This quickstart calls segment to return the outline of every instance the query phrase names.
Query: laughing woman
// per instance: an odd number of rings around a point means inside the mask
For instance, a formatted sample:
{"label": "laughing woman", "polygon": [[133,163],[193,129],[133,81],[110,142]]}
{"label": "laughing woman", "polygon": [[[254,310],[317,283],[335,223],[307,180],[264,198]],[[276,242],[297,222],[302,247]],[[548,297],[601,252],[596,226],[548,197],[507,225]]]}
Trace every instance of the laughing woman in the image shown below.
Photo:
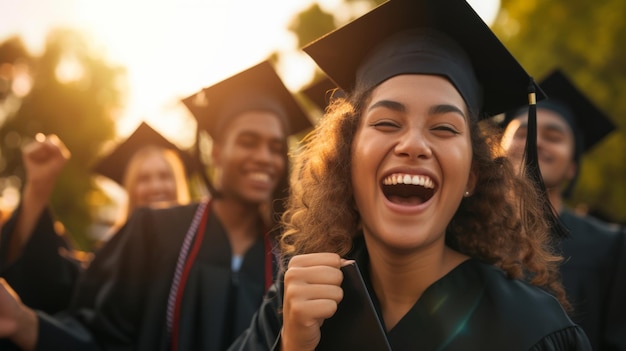
{"label": "laughing woman", "polygon": [[[246,350],[382,349],[372,343],[382,339],[390,350],[589,350],[588,341],[581,329],[568,318],[563,290],[555,273],[559,258],[548,251],[548,224],[533,182],[515,175],[509,162],[495,155],[489,135],[481,133],[478,126],[479,119],[523,103],[530,78],[464,0],[391,0],[359,19],[304,48],[348,96],[334,103],[308,140],[294,166],[289,207],[283,218],[286,230],[281,240],[284,262],[283,278],[270,292],[250,327],[231,349]],[[348,312],[358,295],[345,283],[350,276],[345,273],[355,260],[366,284],[361,295],[369,295],[381,336],[376,340],[376,323],[365,322],[367,304],[360,304]],[[341,316],[343,323],[332,322]]]}

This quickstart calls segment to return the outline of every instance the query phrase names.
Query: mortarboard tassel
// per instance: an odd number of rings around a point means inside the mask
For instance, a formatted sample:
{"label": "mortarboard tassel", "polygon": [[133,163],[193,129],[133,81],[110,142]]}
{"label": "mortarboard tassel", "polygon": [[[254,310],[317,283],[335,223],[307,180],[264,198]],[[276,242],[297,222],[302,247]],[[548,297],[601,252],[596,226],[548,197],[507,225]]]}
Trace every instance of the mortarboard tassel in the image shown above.
{"label": "mortarboard tassel", "polygon": [[567,237],[569,233],[560,220],[556,211],[549,200],[546,188],[542,178],[539,166],[537,147],[537,128],[536,105],[535,83],[531,77],[528,90],[529,105],[526,141],[524,156],[524,169],[525,175],[531,179],[537,188],[542,200],[545,215],[553,236],[557,238],[563,238]]}

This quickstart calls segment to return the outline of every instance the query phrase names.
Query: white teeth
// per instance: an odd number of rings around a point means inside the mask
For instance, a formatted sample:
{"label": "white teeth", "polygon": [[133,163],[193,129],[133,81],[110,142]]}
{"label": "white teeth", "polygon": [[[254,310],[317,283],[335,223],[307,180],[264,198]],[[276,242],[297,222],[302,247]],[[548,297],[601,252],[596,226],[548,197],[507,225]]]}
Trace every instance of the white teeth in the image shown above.
{"label": "white teeth", "polygon": [[434,183],[432,179],[426,176],[422,175],[397,174],[396,174],[393,174],[382,180],[384,185],[409,184],[422,186],[426,188],[434,188]]}
{"label": "white teeth", "polygon": [[405,175],[403,179],[403,183],[406,184],[412,184],[412,177],[409,175]]}
{"label": "white teeth", "polygon": [[419,185],[423,186],[424,185],[424,181],[421,177],[415,176],[414,175],[411,179],[411,184],[415,185]]}
{"label": "white teeth", "polygon": [[270,180],[270,176],[266,173],[256,172],[255,173],[251,173],[250,172],[249,177],[256,181],[260,181],[267,182]]}

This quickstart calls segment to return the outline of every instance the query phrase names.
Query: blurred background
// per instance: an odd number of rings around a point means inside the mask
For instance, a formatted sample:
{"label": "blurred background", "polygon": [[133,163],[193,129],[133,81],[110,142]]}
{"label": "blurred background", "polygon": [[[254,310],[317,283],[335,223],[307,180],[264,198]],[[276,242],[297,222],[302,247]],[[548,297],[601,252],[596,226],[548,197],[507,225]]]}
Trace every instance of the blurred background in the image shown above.
{"label": "blurred background", "polygon": [[[295,92],[318,78],[315,65],[300,49],[305,44],[371,9],[383,1],[363,0],[133,0],[0,0],[0,196],[1,222],[17,204],[24,176],[21,164],[20,148],[38,133],[58,134],[73,154],[59,180],[52,198],[51,208],[79,249],[91,250],[95,230],[99,230],[115,216],[123,192],[111,181],[93,175],[90,169],[98,157],[129,135],[143,120],[182,148],[191,148],[195,139],[195,121],[179,100],[269,57],[273,60],[288,87]],[[626,224],[626,47],[622,44],[626,35],[626,2],[622,0],[589,1],[585,0],[475,0],[469,1],[531,75],[539,79],[556,67],[563,69],[586,94],[611,117],[618,129],[584,156],[581,176],[569,205],[616,223]]]}

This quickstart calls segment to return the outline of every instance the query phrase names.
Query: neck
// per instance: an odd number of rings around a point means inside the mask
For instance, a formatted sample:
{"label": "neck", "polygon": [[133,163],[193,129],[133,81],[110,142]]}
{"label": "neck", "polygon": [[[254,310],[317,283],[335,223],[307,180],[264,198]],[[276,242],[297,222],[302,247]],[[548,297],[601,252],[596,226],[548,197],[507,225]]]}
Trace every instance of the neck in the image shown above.
{"label": "neck", "polygon": [[561,189],[557,187],[558,188],[548,188],[547,191],[548,197],[551,204],[555,211],[560,214],[562,210],[563,202],[563,200],[561,194]]}
{"label": "neck", "polygon": [[220,221],[226,230],[231,246],[233,255],[243,255],[260,235],[260,224],[262,221],[258,205],[245,204],[240,201],[236,201],[232,199],[224,198],[217,198],[212,201],[212,207]]}
{"label": "neck", "polygon": [[380,245],[376,243],[368,243],[368,250],[370,254],[370,271],[372,284],[381,306],[383,317],[387,330],[392,329],[398,322],[415,304],[426,289],[468,258],[468,257],[457,252],[445,246],[443,238],[418,252],[400,253],[380,247],[372,249],[372,245]]}

